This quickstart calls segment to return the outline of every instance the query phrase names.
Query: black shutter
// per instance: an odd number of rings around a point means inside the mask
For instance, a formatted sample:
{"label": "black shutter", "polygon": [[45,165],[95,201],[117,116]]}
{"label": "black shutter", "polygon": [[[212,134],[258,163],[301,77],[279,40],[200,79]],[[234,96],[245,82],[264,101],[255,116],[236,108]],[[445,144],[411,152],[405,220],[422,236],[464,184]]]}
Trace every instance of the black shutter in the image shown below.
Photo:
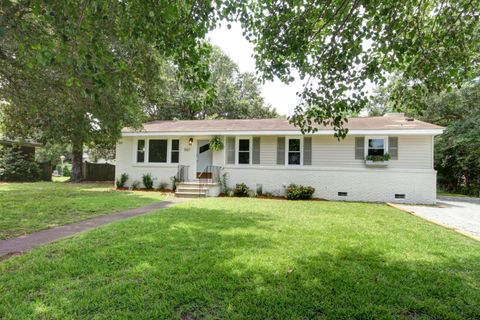
{"label": "black shutter", "polygon": [[306,165],[311,165],[312,163],[312,138],[310,137],[305,137],[304,140],[303,159],[303,164]]}

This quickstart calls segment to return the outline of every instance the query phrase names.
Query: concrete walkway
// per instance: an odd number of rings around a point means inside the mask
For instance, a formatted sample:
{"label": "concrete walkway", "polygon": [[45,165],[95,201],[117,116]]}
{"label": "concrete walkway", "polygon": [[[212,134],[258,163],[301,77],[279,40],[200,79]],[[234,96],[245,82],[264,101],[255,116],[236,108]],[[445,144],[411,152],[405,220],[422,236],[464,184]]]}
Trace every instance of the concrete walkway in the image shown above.
{"label": "concrete walkway", "polygon": [[447,227],[468,235],[480,241],[480,199],[476,198],[458,197],[442,197],[438,197],[437,206],[404,205],[397,205],[401,208],[425,219]]}
{"label": "concrete walkway", "polygon": [[15,255],[39,246],[53,242],[76,234],[91,229],[116,221],[148,213],[160,209],[169,207],[175,204],[191,200],[189,199],[185,199],[173,198],[165,201],[156,203],[143,207],[106,215],[75,223],[57,227],[45,230],[19,237],[0,241],[0,257],[8,255]]}

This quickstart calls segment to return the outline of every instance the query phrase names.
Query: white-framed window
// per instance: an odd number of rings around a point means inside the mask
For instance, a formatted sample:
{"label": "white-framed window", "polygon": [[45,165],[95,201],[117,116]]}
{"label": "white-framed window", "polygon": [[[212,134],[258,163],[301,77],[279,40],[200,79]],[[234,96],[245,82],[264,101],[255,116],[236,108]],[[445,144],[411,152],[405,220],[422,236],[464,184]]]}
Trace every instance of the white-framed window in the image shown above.
{"label": "white-framed window", "polygon": [[139,163],[144,163],[145,161],[145,139],[139,139],[138,141],[137,139],[136,154],[136,162]]}
{"label": "white-framed window", "polygon": [[286,141],[286,148],[285,146],[286,153],[285,162],[286,160],[286,165],[302,165],[303,163],[303,138],[299,137],[287,137],[285,143]]}
{"label": "white-framed window", "polygon": [[376,136],[373,136],[369,137],[365,137],[365,155],[368,156],[382,156],[386,153],[388,153],[388,139],[385,137]]}
{"label": "white-framed window", "polygon": [[252,143],[251,138],[248,138],[242,137],[237,139],[237,164],[251,164],[251,157],[252,153],[251,151]]}
{"label": "white-framed window", "polygon": [[155,164],[174,164],[179,163],[180,157],[180,140],[177,138],[165,138],[143,138],[137,139],[134,149],[134,163]]}

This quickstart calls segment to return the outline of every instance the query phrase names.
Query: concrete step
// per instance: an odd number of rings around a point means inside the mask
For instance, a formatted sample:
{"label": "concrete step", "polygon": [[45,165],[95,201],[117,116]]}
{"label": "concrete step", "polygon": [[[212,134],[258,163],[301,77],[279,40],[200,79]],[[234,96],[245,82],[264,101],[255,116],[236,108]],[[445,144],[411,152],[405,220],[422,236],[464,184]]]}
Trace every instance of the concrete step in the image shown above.
{"label": "concrete step", "polygon": [[209,190],[209,188],[208,187],[200,186],[177,186],[177,188],[176,190],[180,192],[205,192]]}
{"label": "concrete step", "polygon": [[201,198],[206,197],[206,192],[190,192],[182,191],[178,191],[175,193],[176,197],[183,198]]}
{"label": "concrete step", "polygon": [[219,184],[215,182],[209,181],[187,181],[185,182],[177,183],[177,186],[186,185],[197,185],[214,186],[218,186]]}

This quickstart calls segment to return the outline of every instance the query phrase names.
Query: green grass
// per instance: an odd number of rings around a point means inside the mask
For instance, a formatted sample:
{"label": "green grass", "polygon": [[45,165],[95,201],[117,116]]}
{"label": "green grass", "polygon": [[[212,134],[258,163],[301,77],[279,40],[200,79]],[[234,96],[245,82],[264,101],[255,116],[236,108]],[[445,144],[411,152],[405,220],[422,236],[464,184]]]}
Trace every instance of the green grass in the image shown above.
{"label": "green grass", "polygon": [[36,231],[87,219],[92,217],[132,208],[139,207],[164,199],[163,195],[159,193],[134,192],[113,190],[111,184],[78,184],[47,182],[38,182],[34,183],[0,183],[0,239],[4,239],[18,236]]}
{"label": "green grass", "polygon": [[476,196],[471,195],[467,195],[458,193],[454,193],[441,191],[439,191],[438,190],[437,195],[441,196],[445,196],[460,197],[468,197],[475,198]]}
{"label": "green grass", "polygon": [[23,256],[13,257],[0,264],[0,318],[5,319],[210,319],[480,319],[480,243],[385,205],[377,204],[322,202],[294,202],[274,200],[220,198],[188,202],[156,213],[118,222],[33,251]]}

